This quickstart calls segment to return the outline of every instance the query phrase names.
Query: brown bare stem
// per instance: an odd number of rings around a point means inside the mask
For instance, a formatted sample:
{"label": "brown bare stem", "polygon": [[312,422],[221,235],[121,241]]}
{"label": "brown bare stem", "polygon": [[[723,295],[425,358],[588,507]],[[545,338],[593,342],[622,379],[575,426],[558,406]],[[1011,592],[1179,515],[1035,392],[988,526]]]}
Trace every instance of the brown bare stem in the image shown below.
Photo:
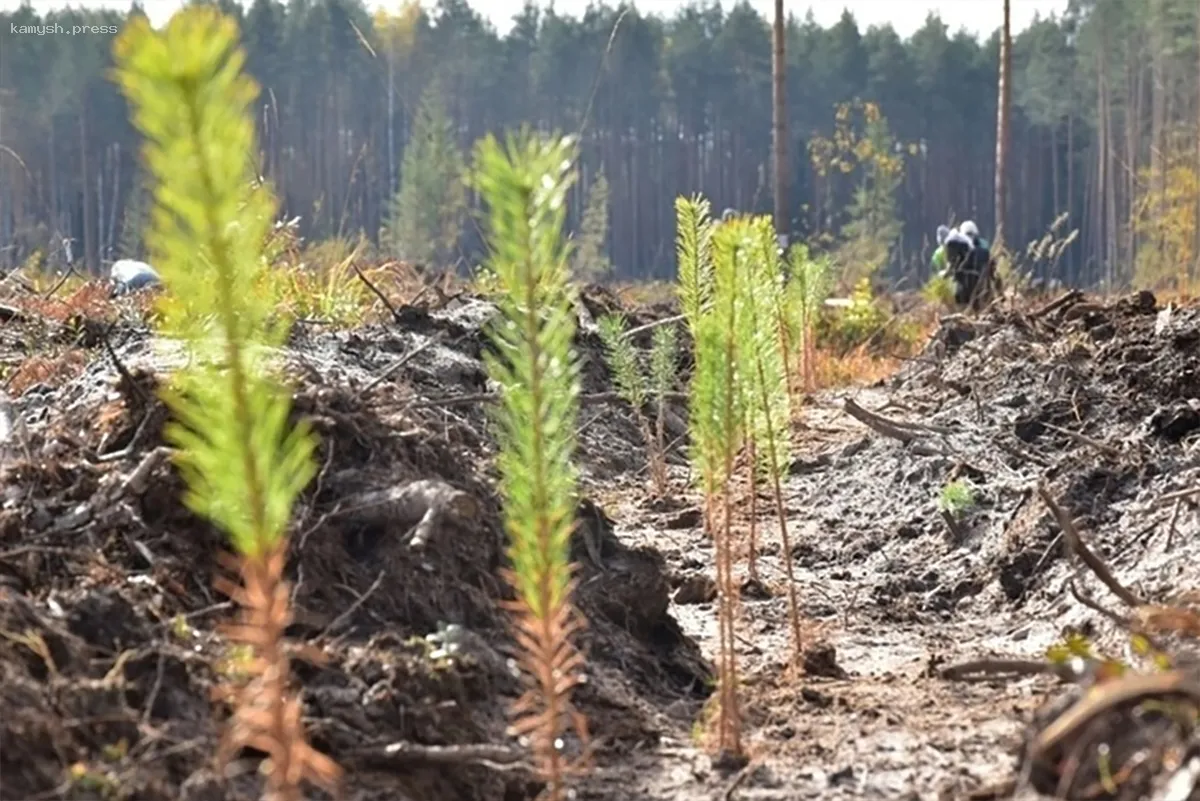
{"label": "brown bare stem", "polygon": [[[777,517],[779,522],[782,554],[787,580],[787,587],[789,610],[789,622],[791,630],[794,665],[800,665],[802,661],[802,642],[798,599],[796,593],[794,571],[792,563],[792,553],[781,484],[781,472],[776,444],[775,421],[772,419],[764,369],[761,358],[755,360],[765,424],[767,428],[768,457]],[[752,462],[752,475],[755,466]]]}
{"label": "brown bare stem", "polygon": [[264,801],[301,801],[303,782],[314,783],[335,794],[342,771],[338,765],[306,743],[300,700],[290,687],[289,657],[285,648],[284,631],[292,619],[287,582],[282,579],[287,549],[286,539],[268,549],[236,559],[226,555],[224,561],[242,573],[241,585],[219,576],[216,585],[240,607],[236,623],[223,627],[229,640],[251,647],[253,657],[236,665],[246,678],[238,685],[217,688],[217,696],[233,704],[233,718],[218,751],[218,760],[225,765],[245,746],[268,754],[264,769],[267,785]]}
{"label": "brown bare stem", "polygon": [[748,446],[749,493],[750,507],[749,512],[750,518],[749,537],[748,574],[751,579],[757,581],[759,580],[757,560],[758,553],[757,520],[757,455],[754,441],[751,437]]}

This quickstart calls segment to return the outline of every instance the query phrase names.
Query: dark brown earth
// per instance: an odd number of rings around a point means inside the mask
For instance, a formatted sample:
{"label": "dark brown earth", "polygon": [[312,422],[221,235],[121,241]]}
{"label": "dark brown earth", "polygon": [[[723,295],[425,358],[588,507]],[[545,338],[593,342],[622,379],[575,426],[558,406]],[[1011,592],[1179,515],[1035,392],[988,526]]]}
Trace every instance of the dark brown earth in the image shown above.
{"label": "dark brown earth", "polygon": [[[577,786],[579,799],[957,798],[1014,776],[1025,731],[1042,702],[1063,692],[1046,676],[969,683],[941,678],[939,667],[988,656],[1038,658],[1067,632],[1087,632],[1096,647],[1118,657],[1128,640],[1115,625],[1077,601],[1066,586],[1077,570],[1036,487],[1043,483],[1076,520],[1087,542],[1140,597],[1156,602],[1197,585],[1197,515],[1190,499],[1160,505],[1161,496],[1195,485],[1200,414],[1200,309],[1160,315],[1151,296],[1073,304],[1041,316],[1010,309],[945,322],[923,354],[879,386],[820,394],[796,415],[794,464],[784,488],[805,628],[806,673],[791,674],[782,554],[766,495],[758,503],[763,591],[743,593],[739,631],[750,766],[736,773],[715,766],[696,735],[710,687],[716,633],[711,542],[702,533],[681,447],[672,456],[675,496],[650,502],[643,450],[630,411],[604,394],[612,389],[586,318],[578,346],[588,361],[580,438],[584,499],[576,545],[590,680],[576,696],[601,747],[596,769]],[[387,745],[511,745],[505,711],[518,686],[506,664],[512,646],[498,602],[508,595],[496,572],[503,559],[480,360],[488,304],[465,297],[436,313],[406,307],[395,324],[334,333],[300,325],[280,357],[295,378],[297,412],[311,417],[321,438],[321,472],[296,509],[290,570],[298,616],[290,634],[322,647],[329,660],[319,668],[297,660],[312,740],[346,768],[346,799],[522,799],[538,790],[522,767],[438,762]],[[253,754],[232,778],[220,779],[211,762],[223,715],[209,698],[228,653],[215,628],[230,612],[211,586],[223,537],[181,505],[181,481],[159,449],[165,412],[153,394],[156,383],[179,359],[179,350],[123,323],[110,337],[126,379],[100,345],[97,326],[61,327],[27,318],[0,331],[0,359],[10,365],[84,338],[75,368],[13,392],[4,440],[0,534],[0,801],[42,798],[222,801],[257,797]],[[447,516],[422,550],[404,537],[416,520],[363,515],[354,501],[419,480],[443,481],[469,496],[473,516]],[[973,482],[977,502],[953,536],[935,506],[942,486],[957,476]],[[847,398],[894,421],[908,421],[901,440],[868,428],[842,410]],[[441,658],[425,637],[454,622],[472,634],[453,658]],[[586,294],[587,318],[616,308],[616,298],[597,290]],[[1109,609],[1124,611],[1091,575],[1077,582]],[[664,307],[630,311],[634,325],[672,313]],[[673,439],[685,433],[681,406],[668,420]],[[379,381],[386,368],[423,346],[401,369]],[[1116,798],[1150,797],[1128,782]]]}

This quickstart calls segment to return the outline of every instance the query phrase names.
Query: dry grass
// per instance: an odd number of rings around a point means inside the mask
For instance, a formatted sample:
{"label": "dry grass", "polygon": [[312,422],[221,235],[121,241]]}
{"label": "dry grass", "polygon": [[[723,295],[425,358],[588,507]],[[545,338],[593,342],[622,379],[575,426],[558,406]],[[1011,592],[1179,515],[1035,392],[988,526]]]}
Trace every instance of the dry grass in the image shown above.
{"label": "dry grass", "polygon": [[[59,323],[65,323],[75,318],[106,319],[110,317],[115,307],[110,297],[110,286],[104,281],[75,279],[67,277],[53,294],[36,294],[18,296],[14,305],[22,310]],[[49,293],[56,285],[52,284],[45,291]]]}
{"label": "dry grass", "polygon": [[614,284],[612,289],[625,307],[640,306],[674,302],[678,296],[678,288],[674,282],[660,281],[651,281],[647,282],[626,282]]}
{"label": "dry grass", "polygon": [[818,388],[832,388],[864,384],[869,384],[892,375],[902,363],[899,359],[890,356],[873,354],[867,346],[862,345],[842,357],[827,349],[818,349],[816,353],[815,373]]}

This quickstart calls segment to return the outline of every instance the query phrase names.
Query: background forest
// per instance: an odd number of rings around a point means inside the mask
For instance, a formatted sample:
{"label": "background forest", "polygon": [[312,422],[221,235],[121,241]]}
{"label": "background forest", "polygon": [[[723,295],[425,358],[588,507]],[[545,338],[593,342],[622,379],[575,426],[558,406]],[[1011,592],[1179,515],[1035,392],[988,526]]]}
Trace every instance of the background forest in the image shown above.
{"label": "background forest", "polygon": [[[430,13],[413,4],[373,15],[358,0],[255,0],[250,5],[218,4],[239,18],[252,72],[264,87],[259,106],[262,169],[308,240],[368,238],[389,255],[417,262],[472,266],[482,245],[471,211],[479,202],[459,178],[472,143],[488,132],[521,125],[583,133],[581,180],[573,192],[569,225],[581,239],[576,268],[588,277],[663,278],[674,275],[674,197],[701,191],[720,208],[771,213],[771,23],[748,5],[695,5],[668,19],[598,4],[578,19],[527,6],[508,35],[502,37],[463,0],[440,0]],[[1013,99],[1005,240],[1017,248],[1042,236],[1061,213],[1079,234],[1057,263],[1042,268],[1073,284],[1157,283],[1161,278],[1200,276],[1200,6],[1193,0],[1075,0],[1062,19],[1043,19],[1013,36]],[[937,223],[973,218],[991,236],[1000,33],[983,40],[951,31],[933,16],[907,41],[887,27],[864,30],[848,14],[826,29],[807,19],[789,18],[786,42],[792,236],[854,251],[895,280],[923,281]],[[61,238],[74,238],[73,257],[95,271],[104,260],[138,255],[142,207],[135,138],[124,102],[109,78],[111,37],[12,35],[10,25],[122,25],[121,13],[66,11],[40,16],[27,6],[0,18],[0,266],[20,264],[36,249],[61,262]]]}

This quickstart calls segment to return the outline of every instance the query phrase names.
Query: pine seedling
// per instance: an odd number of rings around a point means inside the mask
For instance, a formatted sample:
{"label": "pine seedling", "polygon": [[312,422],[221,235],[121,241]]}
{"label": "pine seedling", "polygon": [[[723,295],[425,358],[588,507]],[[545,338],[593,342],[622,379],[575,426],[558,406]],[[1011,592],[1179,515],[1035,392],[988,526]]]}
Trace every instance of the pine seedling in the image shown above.
{"label": "pine seedling", "polygon": [[583,658],[571,641],[584,622],[569,600],[575,584],[568,558],[576,504],[575,434],[580,392],[580,363],[572,348],[575,325],[573,293],[568,282],[569,247],[562,240],[567,193],[574,179],[575,142],[570,138],[543,140],[526,131],[502,144],[491,134],[476,146],[474,183],[488,207],[489,273],[495,277],[500,320],[490,334],[498,353],[486,355],[487,374],[503,388],[497,412],[500,484],[512,568],[504,573],[518,595],[513,604],[522,663],[531,685],[515,706],[514,733],[528,741],[551,801],[565,798],[567,775],[582,768],[582,761],[569,765],[562,752],[562,736],[569,720],[586,750],[588,741],[586,721],[570,702],[573,689],[584,681]]}
{"label": "pine seedling", "polygon": [[961,479],[957,479],[944,485],[937,499],[937,505],[939,512],[955,541],[962,541],[965,534],[961,521],[962,516],[972,509],[976,503],[975,486],[968,481]]}
{"label": "pine seedling", "polygon": [[656,406],[655,435],[655,452],[661,461],[663,484],[661,494],[665,495],[667,475],[666,468],[665,417],[667,395],[674,386],[678,357],[678,339],[677,330],[674,324],[665,324],[653,330],[650,360],[650,378]]}
{"label": "pine seedling", "polygon": [[[737,368],[739,330],[743,302],[740,283],[743,278],[745,251],[739,247],[739,226],[733,223],[723,223],[713,231],[712,312],[702,316],[702,327],[712,326],[705,334],[710,341],[705,350],[705,371],[715,375],[711,405],[705,411],[712,415],[708,443],[712,453],[707,468],[715,478],[714,487],[718,492],[720,525],[714,527],[717,560],[719,616],[722,661],[719,696],[720,710],[719,719],[721,748],[735,755],[742,755],[740,708],[737,691],[738,675],[735,623],[738,596],[733,573],[733,509],[731,486],[735,455],[742,445],[745,415]],[[698,357],[697,372],[701,369]]]}
{"label": "pine seedling", "polygon": [[749,467],[752,478],[761,471],[771,483],[780,533],[782,556],[785,568],[794,665],[800,665],[801,647],[800,619],[786,512],[783,501],[781,476],[790,464],[789,441],[790,402],[779,311],[783,304],[781,298],[784,288],[781,262],[776,245],[777,238],[770,218],[766,216],[750,219],[745,247],[749,256],[743,297],[744,309],[741,341],[739,345],[740,368],[747,388],[748,432],[752,447]]}
{"label": "pine seedling", "polygon": [[242,71],[246,57],[238,46],[236,24],[209,6],[193,6],[177,13],[160,33],[143,18],[133,18],[114,44],[115,78],[133,108],[133,122],[145,137],[143,155],[153,186],[153,206],[146,242],[170,297],[160,325],[189,344],[193,363],[173,376],[163,396],[175,418],[164,431],[187,487],[184,503],[228,533],[240,557],[232,565],[241,572],[242,584],[222,580],[218,585],[240,604],[240,621],[226,630],[230,639],[253,650],[243,682],[225,689],[224,697],[233,702],[234,714],[218,756],[226,761],[247,745],[267,754],[265,800],[298,801],[305,780],[334,791],[341,769],[306,743],[299,699],[292,689],[283,633],[291,618],[288,585],[282,578],[287,548],[286,528],[295,499],[314,474],[313,439],[306,425],[289,428],[289,393],[267,375],[263,349],[283,343],[284,328],[268,324],[272,311],[269,297],[257,292],[262,242],[275,207],[266,188],[254,185],[246,154],[257,152],[250,108],[258,89]]}
{"label": "pine seedling", "polygon": [[740,755],[740,713],[737,695],[737,667],[733,629],[736,588],[732,579],[732,552],[728,525],[729,501],[727,489],[742,416],[734,401],[733,326],[736,308],[736,282],[731,282],[733,268],[727,247],[720,253],[724,268],[719,286],[726,291],[718,306],[717,248],[707,200],[697,197],[676,199],[679,290],[684,315],[692,337],[695,364],[689,389],[689,458],[703,494],[704,528],[717,546],[719,636],[717,713],[718,745],[722,751]]}
{"label": "pine seedling", "polygon": [[691,332],[695,333],[700,316],[710,310],[712,301],[712,233],[715,225],[711,218],[711,207],[708,200],[697,195],[690,198],[678,197],[675,203],[677,222],[677,234],[676,239],[678,270],[678,291],[684,316]]}
{"label": "pine seedling", "polygon": [[666,467],[660,440],[656,439],[644,410],[647,392],[640,356],[635,346],[626,333],[626,321],[624,316],[618,313],[600,318],[598,325],[607,363],[613,375],[620,397],[632,407],[647,451],[652,485],[657,496],[662,498],[666,493]]}
{"label": "pine seedling", "polygon": [[815,329],[817,318],[831,288],[831,277],[830,263],[827,258],[813,259],[805,246],[797,244],[791,247],[787,253],[791,277],[787,287],[787,305],[793,312],[800,349],[801,363],[801,380],[804,391],[813,391],[816,387],[815,363],[816,359],[815,342]]}

